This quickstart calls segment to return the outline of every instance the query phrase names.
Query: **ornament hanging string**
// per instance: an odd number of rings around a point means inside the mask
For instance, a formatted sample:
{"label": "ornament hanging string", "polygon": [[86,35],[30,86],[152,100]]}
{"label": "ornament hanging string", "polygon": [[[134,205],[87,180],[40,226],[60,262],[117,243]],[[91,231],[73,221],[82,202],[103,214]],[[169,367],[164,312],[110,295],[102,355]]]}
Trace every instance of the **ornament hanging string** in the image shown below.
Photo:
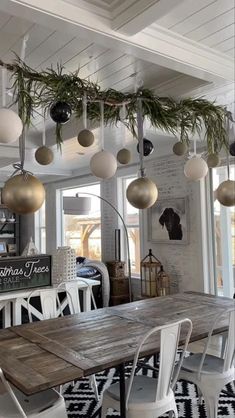
{"label": "ornament hanging string", "polygon": [[[226,152],[226,159],[227,171],[228,181],[230,178],[230,171],[229,156],[229,151],[227,147]],[[230,126],[229,123],[229,119],[227,116],[226,126],[227,134],[229,138],[229,130]]]}
{"label": "ornament hanging string", "polygon": [[6,68],[3,67],[2,70],[2,107],[5,108],[6,106],[6,80],[7,72]]}
{"label": "ornament hanging string", "polygon": [[83,98],[83,121],[84,129],[87,129],[87,94],[85,91]]}
{"label": "ornament hanging string", "polygon": [[43,117],[43,125],[42,140],[42,145],[45,146],[46,144],[46,128],[45,117]]}
{"label": "ornament hanging string", "polygon": [[197,142],[195,136],[194,139],[194,151],[193,152],[194,156],[197,156]]}
{"label": "ornament hanging string", "polygon": [[139,149],[140,169],[140,173],[141,177],[144,177],[145,175],[145,171],[143,158],[144,150],[144,143],[143,124],[143,117],[142,104],[142,100],[138,98],[138,102],[137,121],[138,135]]}
{"label": "ornament hanging string", "polygon": [[125,123],[126,113],[126,105],[127,104],[123,103],[120,109],[120,114],[119,112],[120,118],[120,120],[122,124],[122,146],[125,147],[126,141],[126,129],[125,125],[124,121]]}
{"label": "ornament hanging string", "polygon": [[104,150],[104,103],[102,100],[100,103],[100,120],[101,120],[100,125],[100,129],[101,145],[101,150]]}

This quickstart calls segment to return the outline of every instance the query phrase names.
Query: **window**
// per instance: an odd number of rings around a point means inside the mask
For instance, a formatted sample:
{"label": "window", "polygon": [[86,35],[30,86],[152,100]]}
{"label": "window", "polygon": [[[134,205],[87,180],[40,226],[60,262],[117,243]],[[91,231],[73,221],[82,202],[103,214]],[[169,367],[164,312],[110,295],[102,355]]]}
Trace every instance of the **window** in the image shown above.
{"label": "window", "polygon": [[46,252],[46,221],[45,204],[45,200],[42,206],[35,214],[35,244],[40,253],[45,254]]}
{"label": "window", "polygon": [[[63,223],[64,223],[63,245],[69,246],[75,250],[76,255],[96,260],[101,260],[101,222],[100,201],[101,200],[95,197],[91,197],[91,208],[90,212],[84,215],[64,215]],[[76,193],[83,197],[83,193],[91,193],[100,196],[100,184],[95,184],[71,189],[63,190],[62,195],[63,197],[68,196],[76,196]]]}
{"label": "window", "polygon": [[130,205],[126,197],[126,190],[129,185],[136,177],[123,178],[123,193],[124,197],[123,202],[123,216],[128,232],[130,248],[131,270],[133,275],[140,276],[140,233],[139,210]]}
{"label": "window", "polygon": [[[223,296],[233,297],[235,285],[235,212],[234,207],[226,207],[222,205],[215,199],[213,204],[214,226],[214,234],[215,264],[216,269],[215,276],[217,294]],[[219,168],[213,169],[212,178],[211,178],[214,195],[216,195],[216,190],[221,182],[225,181],[227,178],[227,167],[217,167]],[[233,181],[235,178],[235,165],[230,165],[230,177]]]}

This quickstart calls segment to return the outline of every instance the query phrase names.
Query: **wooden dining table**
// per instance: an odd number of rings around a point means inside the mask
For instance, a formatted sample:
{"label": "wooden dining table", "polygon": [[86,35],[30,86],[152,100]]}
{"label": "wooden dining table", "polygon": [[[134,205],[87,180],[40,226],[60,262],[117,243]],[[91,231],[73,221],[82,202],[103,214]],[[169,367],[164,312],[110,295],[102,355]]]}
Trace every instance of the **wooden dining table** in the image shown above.
{"label": "wooden dining table", "polygon": [[[119,367],[120,373],[120,407],[121,417],[125,418],[125,364],[133,359],[137,345],[143,335],[152,328],[186,318],[192,319],[193,329],[190,342],[202,339],[207,336],[216,316],[220,316],[214,332],[219,333],[226,330],[225,312],[234,308],[235,302],[231,299],[192,292],[187,292],[129,303],[123,305],[47,320],[11,327],[0,331],[0,365],[9,381],[26,394],[30,395],[113,367]],[[155,335],[144,345],[141,354],[142,358],[159,352],[160,346],[159,336]],[[186,331],[182,328],[181,343],[183,343]]]}

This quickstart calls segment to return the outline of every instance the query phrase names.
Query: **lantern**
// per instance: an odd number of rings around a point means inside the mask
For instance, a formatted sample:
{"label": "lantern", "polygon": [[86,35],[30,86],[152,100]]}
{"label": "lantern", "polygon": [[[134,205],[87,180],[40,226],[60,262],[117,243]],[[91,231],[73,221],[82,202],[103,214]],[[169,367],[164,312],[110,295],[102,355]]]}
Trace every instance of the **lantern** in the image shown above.
{"label": "lantern", "polygon": [[160,270],[157,275],[157,294],[158,296],[162,296],[169,295],[170,293],[170,279],[168,275],[165,272],[162,265],[161,264]]}
{"label": "lantern", "polygon": [[160,261],[152,254],[152,250],[150,248],[149,250],[149,254],[142,260],[140,265],[141,267],[141,292],[142,296],[147,297],[153,297],[158,296],[157,288],[157,284],[158,274],[160,271],[162,265]]}

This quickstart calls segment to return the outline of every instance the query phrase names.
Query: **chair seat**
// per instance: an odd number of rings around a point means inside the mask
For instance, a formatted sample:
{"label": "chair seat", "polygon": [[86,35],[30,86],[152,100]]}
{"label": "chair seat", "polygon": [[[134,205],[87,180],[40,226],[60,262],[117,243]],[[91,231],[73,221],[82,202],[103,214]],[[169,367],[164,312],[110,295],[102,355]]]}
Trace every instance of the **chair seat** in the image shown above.
{"label": "chair seat", "polygon": [[[132,387],[128,404],[128,405],[131,410],[132,405],[137,405],[135,406],[146,404],[153,404],[153,407],[156,408],[156,396],[157,386],[158,380],[154,378],[145,376],[135,376],[134,378]],[[106,392],[106,395],[116,401],[120,402],[120,388],[119,383],[115,383],[108,388]],[[164,401],[164,403],[161,399],[161,405],[170,400],[173,399],[173,392],[174,391],[170,390],[169,395]],[[126,379],[126,389],[129,384],[129,379]]]}
{"label": "chair seat", "polygon": [[[205,356],[205,358],[201,373],[204,374],[214,374],[223,373],[224,360],[218,357],[209,354]],[[181,371],[185,371],[184,370],[197,373],[199,369],[199,366],[201,361],[202,355],[201,353],[197,353],[190,356],[184,359],[184,360]]]}
{"label": "chair seat", "polygon": [[[44,416],[43,411],[49,410],[64,404],[63,398],[53,389],[42,392],[34,395],[28,396],[25,395],[20,391],[16,388],[12,386],[14,392],[27,417]],[[9,418],[19,418],[19,412],[8,392],[0,385],[0,417]]]}

